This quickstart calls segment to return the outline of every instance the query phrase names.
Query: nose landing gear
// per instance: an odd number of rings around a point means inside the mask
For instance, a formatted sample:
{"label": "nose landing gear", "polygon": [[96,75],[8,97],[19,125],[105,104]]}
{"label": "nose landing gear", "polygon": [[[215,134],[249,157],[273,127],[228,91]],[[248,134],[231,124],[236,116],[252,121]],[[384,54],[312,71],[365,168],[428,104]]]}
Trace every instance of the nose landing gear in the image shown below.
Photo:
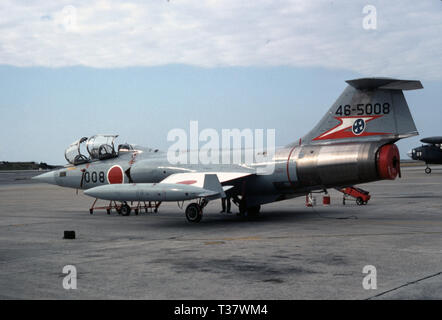
{"label": "nose landing gear", "polygon": [[425,173],[428,174],[430,174],[432,170],[431,169],[427,164],[426,170],[425,168]]}

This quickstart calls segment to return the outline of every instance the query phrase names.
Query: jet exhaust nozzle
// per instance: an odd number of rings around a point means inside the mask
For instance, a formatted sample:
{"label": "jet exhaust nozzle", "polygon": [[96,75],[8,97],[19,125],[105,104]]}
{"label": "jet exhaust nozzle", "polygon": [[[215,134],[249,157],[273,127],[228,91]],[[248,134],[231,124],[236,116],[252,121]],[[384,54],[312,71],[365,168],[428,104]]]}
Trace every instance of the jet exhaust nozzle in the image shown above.
{"label": "jet exhaust nozzle", "polygon": [[386,144],[381,147],[378,152],[377,157],[377,165],[379,177],[382,179],[394,180],[400,173],[400,157],[398,147],[394,144]]}

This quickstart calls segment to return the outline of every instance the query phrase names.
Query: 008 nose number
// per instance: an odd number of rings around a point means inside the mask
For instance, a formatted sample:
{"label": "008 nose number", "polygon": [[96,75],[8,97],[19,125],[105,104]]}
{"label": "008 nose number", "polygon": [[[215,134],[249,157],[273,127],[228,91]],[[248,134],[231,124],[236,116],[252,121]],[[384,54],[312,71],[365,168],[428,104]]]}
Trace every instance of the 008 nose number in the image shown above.
{"label": "008 nose number", "polygon": [[101,182],[99,183],[104,183],[105,181],[105,173],[102,171],[98,172],[98,173],[95,171],[91,172],[87,171],[84,174],[84,180],[86,183],[90,183],[90,182],[94,183]]}

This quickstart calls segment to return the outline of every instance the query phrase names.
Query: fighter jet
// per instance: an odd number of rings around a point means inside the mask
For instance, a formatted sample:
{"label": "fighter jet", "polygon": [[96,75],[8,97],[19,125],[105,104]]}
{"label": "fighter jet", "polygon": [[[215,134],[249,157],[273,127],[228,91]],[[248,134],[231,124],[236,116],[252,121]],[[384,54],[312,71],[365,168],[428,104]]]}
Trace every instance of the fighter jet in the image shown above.
{"label": "fighter jet", "polygon": [[[114,142],[116,136],[102,135],[79,139],[66,150],[65,155],[69,163],[65,168],[40,175],[34,179],[60,186],[86,190],[85,194],[92,197],[122,203],[117,208],[124,214],[130,214],[129,201],[191,201],[184,211],[188,222],[199,222],[203,215],[203,210],[209,201],[227,196],[237,200],[241,215],[257,216],[262,205],[305,195],[312,192],[345,187],[385,179],[395,179],[400,173],[400,159],[396,141],[419,134],[418,133],[402,90],[423,89],[421,82],[416,80],[401,80],[389,78],[362,78],[347,81],[347,87],[314,128],[300,139],[275,151],[272,161],[275,170],[270,174],[258,174],[256,168],[263,164],[256,162],[227,165],[215,164],[207,165],[183,164],[170,165],[165,152],[137,147],[129,144],[121,145],[115,151]],[[80,149],[86,145],[88,156]]]}
{"label": "fighter jet", "polygon": [[420,140],[421,142],[426,144],[419,147],[414,148],[407,153],[408,156],[414,160],[420,160],[425,162],[426,166],[425,173],[430,174],[432,170],[429,166],[429,164],[442,164],[442,136],[437,136],[433,137],[428,137]]}

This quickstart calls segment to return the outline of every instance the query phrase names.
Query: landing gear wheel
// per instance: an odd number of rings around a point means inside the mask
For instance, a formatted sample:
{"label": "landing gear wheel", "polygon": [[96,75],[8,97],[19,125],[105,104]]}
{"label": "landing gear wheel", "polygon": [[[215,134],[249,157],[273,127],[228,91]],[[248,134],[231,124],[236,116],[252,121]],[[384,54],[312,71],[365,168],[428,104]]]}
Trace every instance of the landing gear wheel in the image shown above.
{"label": "landing gear wheel", "polygon": [[239,203],[238,207],[239,211],[239,215],[242,216],[246,215],[247,209],[246,205],[245,200],[242,199]]}
{"label": "landing gear wheel", "polygon": [[202,217],[202,210],[200,206],[196,203],[192,203],[187,206],[185,211],[186,217],[189,222],[197,223],[201,221]]}
{"label": "landing gear wheel", "polygon": [[361,197],[358,197],[356,200],[357,205],[363,205],[364,203],[364,202]]}
{"label": "landing gear wheel", "polygon": [[129,205],[125,204],[120,208],[121,215],[122,214],[124,216],[129,216],[131,211],[131,209]]}
{"label": "landing gear wheel", "polygon": [[110,209],[106,209],[107,214],[110,215],[111,211]]}
{"label": "landing gear wheel", "polygon": [[93,212],[93,209],[89,209],[89,212],[92,216]]}
{"label": "landing gear wheel", "polygon": [[135,215],[138,215],[139,211],[140,210],[136,209],[134,211]]}
{"label": "landing gear wheel", "polygon": [[260,210],[261,206],[259,205],[255,206],[254,206],[247,208],[247,216],[252,217],[258,217],[260,214]]}
{"label": "landing gear wheel", "polygon": [[432,169],[428,167],[425,169],[425,173],[428,174],[430,174],[432,170],[430,170]]}

